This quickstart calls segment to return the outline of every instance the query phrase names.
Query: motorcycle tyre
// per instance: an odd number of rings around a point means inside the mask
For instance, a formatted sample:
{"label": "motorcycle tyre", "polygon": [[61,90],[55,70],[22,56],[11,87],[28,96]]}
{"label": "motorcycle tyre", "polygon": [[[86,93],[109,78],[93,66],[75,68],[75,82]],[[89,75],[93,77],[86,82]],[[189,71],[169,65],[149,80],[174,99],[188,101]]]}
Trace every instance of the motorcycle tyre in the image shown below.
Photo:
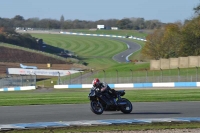
{"label": "motorcycle tyre", "polygon": [[95,108],[93,106],[94,103],[98,104],[98,101],[91,101],[90,104],[91,108],[90,108],[92,112],[98,115],[101,115],[102,114],[104,110],[103,111],[103,107],[101,103],[99,103],[99,105],[101,109],[101,111],[100,112],[95,110]]}
{"label": "motorcycle tyre", "polygon": [[132,107],[133,109],[132,104],[128,99],[124,98],[123,97],[121,101],[126,102],[128,104],[129,104],[130,109],[128,110],[125,109],[124,106],[120,106],[121,113],[122,112],[125,114],[130,114],[128,113],[132,112]]}

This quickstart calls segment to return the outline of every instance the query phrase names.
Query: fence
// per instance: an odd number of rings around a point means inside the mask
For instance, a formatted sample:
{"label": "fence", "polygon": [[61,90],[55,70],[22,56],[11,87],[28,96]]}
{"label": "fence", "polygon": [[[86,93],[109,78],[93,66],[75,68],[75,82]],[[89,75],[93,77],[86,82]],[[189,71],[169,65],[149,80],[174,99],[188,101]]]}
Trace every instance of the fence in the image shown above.
{"label": "fence", "polygon": [[0,78],[0,88],[12,87],[21,86],[35,86],[36,84],[36,76],[34,75],[19,75],[17,76],[10,76],[2,78]]}
{"label": "fence", "polygon": [[121,71],[115,70],[107,72],[104,70],[93,72],[92,71],[86,74],[82,73],[75,74],[64,77],[58,77],[58,83],[56,83],[61,85],[72,84],[91,84],[91,83],[94,78],[98,78],[102,81],[104,81],[110,84],[121,83],[150,83],[169,82],[199,82],[200,80],[200,71],[198,67],[194,68],[189,68],[179,69],[181,68],[175,69],[164,70],[162,69],[158,70],[154,70],[150,71],[146,69],[139,71],[134,71],[130,69],[131,70]]}
{"label": "fence", "polygon": [[[52,87],[55,85],[79,84],[91,84],[91,83],[94,78],[98,78],[102,81],[104,81],[110,84],[131,83],[151,83],[172,82],[200,82],[200,69],[197,67],[194,68],[184,68],[164,70],[163,69],[157,70],[151,70],[146,69],[139,71],[134,71],[130,69],[128,70],[120,71],[116,70],[108,71],[108,72],[104,70],[94,71],[87,72],[83,73],[82,72],[70,75],[63,77],[59,77],[52,79],[48,80],[44,80],[38,84],[37,82],[37,86],[48,87]],[[22,86],[36,86],[36,75],[19,75],[17,76],[16,76],[0,78],[0,88]]]}

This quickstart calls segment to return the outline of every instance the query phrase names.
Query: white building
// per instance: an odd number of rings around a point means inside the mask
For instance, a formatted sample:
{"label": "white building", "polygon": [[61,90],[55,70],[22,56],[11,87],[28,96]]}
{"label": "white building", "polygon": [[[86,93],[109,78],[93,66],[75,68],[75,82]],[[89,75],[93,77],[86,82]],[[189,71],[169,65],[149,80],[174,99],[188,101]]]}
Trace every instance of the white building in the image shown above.
{"label": "white building", "polygon": [[97,29],[105,29],[105,26],[103,25],[97,25]]}
{"label": "white building", "polygon": [[118,30],[118,27],[111,27],[111,30]]}

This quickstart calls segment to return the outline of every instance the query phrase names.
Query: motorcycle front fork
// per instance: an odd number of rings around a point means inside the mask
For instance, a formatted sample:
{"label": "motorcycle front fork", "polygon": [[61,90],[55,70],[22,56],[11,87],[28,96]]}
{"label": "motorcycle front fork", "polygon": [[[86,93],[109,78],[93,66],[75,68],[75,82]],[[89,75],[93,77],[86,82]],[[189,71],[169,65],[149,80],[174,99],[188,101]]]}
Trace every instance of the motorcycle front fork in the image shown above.
{"label": "motorcycle front fork", "polygon": [[117,102],[115,98],[114,99],[114,104],[117,105]]}
{"label": "motorcycle front fork", "polygon": [[97,102],[99,106],[100,105],[99,98],[97,98]]}

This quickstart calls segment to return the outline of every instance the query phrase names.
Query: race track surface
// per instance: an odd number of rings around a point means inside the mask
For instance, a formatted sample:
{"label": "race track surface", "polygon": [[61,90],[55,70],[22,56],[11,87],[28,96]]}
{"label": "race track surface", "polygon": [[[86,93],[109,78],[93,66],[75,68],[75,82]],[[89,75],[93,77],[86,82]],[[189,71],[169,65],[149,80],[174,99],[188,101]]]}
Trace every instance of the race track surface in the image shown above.
{"label": "race track surface", "polygon": [[113,55],[113,60],[117,61],[118,62],[122,62],[120,63],[124,62],[128,62],[129,61],[128,58],[129,56],[135,52],[136,52],[141,49],[141,46],[140,45],[136,43],[131,41],[132,40],[125,39],[127,40],[119,38],[115,38],[114,40],[120,41],[126,43],[126,44],[128,48],[128,49],[114,56]]}
{"label": "race track surface", "polygon": [[144,119],[151,118],[166,118],[189,117],[199,117],[200,108],[200,102],[135,102],[137,103],[132,103],[133,105],[133,110],[131,114],[124,114],[119,111],[113,112],[106,112],[106,111],[101,115],[96,115],[91,112],[89,104],[72,104],[50,105],[42,105],[22,106],[1,106],[0,109],[0,124],[6,124],[25,123],[44,122],[67,121],[93,120],[117,119],[135,119],[146,118]]}

